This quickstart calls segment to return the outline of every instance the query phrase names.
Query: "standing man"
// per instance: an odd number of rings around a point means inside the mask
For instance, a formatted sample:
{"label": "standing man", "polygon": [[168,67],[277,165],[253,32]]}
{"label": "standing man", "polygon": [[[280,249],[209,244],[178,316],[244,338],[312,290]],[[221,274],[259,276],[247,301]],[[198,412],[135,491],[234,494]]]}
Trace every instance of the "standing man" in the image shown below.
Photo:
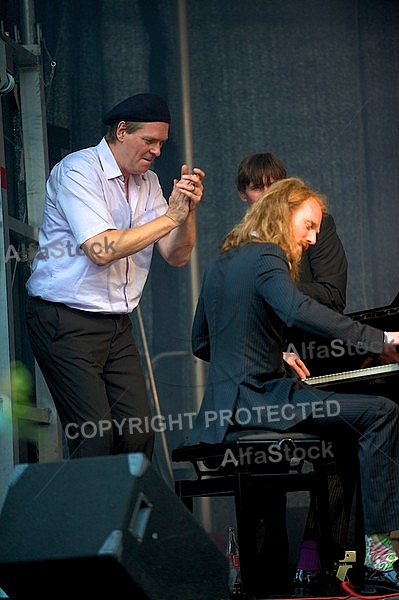
{"label": "standing man", "polygon": [[27,322],[32,349],[52,395],[67,440],[71,458],[143,451],[148,457],[152,457],[154,434],[149,424],[151,417],[139,355],[132,334],[132,325],[129,315],[139,303],[150,267],[154,246],[170,266],[183,267],[189,261],[195,242],[195,211],[202,197],[204,172],[196,167],[190,174],[187,165],[182,165],[180,178],[174,180],[169,202],[165,200],[157,175],[150,168],[168,138],[171,116],[166,102],[158,95],[146,93],[129,97],[109,111],[102,120],[109,130],[98,145],[69,154],[53,168],[47,183],[43,223],[39,238],[39,248],[27,286],[29,296]]}
{"label": "standing man", "polygon": [[[336,232],[336,227],[332,215],[328,214],[323,217],[320,233],[316,245],[310,247],[302,256],[298,286],[301,291],[321,303],[339,312],[343,312],[346,304],[347,260],[343,246]],[[236,176],[236,184],[241,200],[251,205],[264,195],[272,183],[287,178],[287,172],[281,161],[271,153],[260,153],[246,156],[239,165]]]}

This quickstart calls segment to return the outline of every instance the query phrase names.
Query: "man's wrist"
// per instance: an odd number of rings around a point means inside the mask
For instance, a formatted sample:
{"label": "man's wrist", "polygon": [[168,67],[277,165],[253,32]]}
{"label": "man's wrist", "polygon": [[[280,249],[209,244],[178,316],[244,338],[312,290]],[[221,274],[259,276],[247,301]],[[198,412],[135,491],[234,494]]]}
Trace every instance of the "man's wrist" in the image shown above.
{"label": "man's wrist", "polygon": [[172,220],[176,225],[180,225],[180,223],[173,217],[167,212],[166,212],[164,216],[165,216]]}

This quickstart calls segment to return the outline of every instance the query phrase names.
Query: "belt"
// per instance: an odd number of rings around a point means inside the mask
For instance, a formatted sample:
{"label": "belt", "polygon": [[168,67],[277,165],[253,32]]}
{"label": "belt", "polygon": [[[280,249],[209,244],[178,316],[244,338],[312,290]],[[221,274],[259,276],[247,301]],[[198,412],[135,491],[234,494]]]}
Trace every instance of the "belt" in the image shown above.
{"label": "belt", "polygon": [[102,318],[106,317],[111,318],[121,318],[128,315],[125,313],[109,313],[97,311],[88,311],[71,307],[63,303],[51,301],[46,300],[38,296],[28,296],[29,300],[43,304],[55,306],[58,306],[64,309],[82,314],[86,316],[90,316],[96,318]]}

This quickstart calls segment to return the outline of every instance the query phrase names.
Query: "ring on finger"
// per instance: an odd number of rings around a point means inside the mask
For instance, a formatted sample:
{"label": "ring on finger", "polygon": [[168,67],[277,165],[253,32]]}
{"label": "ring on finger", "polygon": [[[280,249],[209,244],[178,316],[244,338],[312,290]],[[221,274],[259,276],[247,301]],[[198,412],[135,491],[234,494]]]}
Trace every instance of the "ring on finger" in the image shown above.
{"label": "ring on finger", "polygon": [[195,190],[195,185],[196,184],[192,183],[192,187],[191,191],[194,192]]}

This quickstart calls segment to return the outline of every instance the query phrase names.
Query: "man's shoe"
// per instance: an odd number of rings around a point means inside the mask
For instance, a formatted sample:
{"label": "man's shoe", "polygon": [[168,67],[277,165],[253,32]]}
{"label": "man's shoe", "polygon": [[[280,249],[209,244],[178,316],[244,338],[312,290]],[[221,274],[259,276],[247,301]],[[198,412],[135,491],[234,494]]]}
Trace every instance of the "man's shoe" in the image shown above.
{"label": "man's shoe", "polygon": [[301,569],[297,569],[294,576],[293,589],[295,596],[303,597],[316,596],[335,596],[340,595],[340,588],[339,581],[334,573],[328,570],[317,573]]}
{"label": "man's shoe", "polygon": [[393,564],[391,569],[384,571],[373,569],[365,566],[365,570],[364,591],[371,594],[376,594],[388,592],[399,592],[399,559],[393,563]]}
{"label": "man's shoe", "polygon": [[321,595],[321,578],[320,573],[316,573],[302,569],[297,569],[294,576],[294,594],[300,597],[304,597],[316,595],[318,596]]}

